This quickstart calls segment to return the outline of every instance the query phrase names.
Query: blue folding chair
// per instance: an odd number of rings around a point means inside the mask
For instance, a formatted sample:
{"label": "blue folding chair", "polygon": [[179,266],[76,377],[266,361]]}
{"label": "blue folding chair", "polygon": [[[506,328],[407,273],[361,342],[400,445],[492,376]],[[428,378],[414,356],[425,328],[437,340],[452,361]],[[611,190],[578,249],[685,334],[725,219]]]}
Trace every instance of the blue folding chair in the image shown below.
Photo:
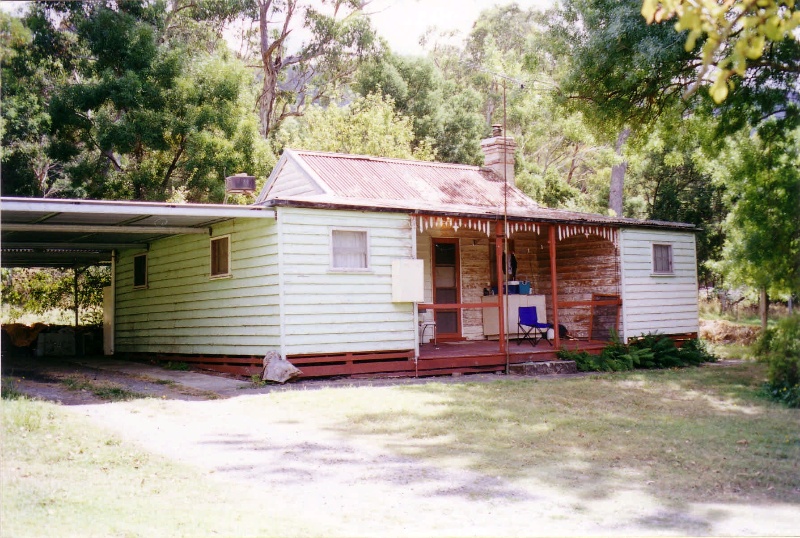
{"label": "blue folding chair", "polygon": [[552,324],[539,322],[538,323],[537,310],[536,306],[527,306],[518,308],[518,346],[524,340],[528,340],[534,348],[540,339],[545,339],[552,347],[552,343],[548,337],[548,329],[552,329]]}

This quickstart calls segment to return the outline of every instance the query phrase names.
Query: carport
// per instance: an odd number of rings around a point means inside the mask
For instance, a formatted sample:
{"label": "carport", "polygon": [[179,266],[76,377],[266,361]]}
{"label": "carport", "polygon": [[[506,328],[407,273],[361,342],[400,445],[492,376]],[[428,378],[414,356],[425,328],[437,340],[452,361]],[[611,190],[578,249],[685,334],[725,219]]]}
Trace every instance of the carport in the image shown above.
{"label": "carport", "polygon": [[178,204],[151,202],[81,200],[62,200],[2,197],[0,201],[0,262],[4,268],[53,268],[72,269],[75,275],[73,292],[77,295],[77,283],[80,272],[91,266],[108,265],[112,268],[111,285],[104,302],[105,319],[104,328],[107,352],[113,352],[114,259],[116,250],[137,249],[147,250],[153,241],[174,235],[197,234],[209,235],[213,224],[239,217],[274,218],[274,210],[258,206],[241,206],[214,204]]}

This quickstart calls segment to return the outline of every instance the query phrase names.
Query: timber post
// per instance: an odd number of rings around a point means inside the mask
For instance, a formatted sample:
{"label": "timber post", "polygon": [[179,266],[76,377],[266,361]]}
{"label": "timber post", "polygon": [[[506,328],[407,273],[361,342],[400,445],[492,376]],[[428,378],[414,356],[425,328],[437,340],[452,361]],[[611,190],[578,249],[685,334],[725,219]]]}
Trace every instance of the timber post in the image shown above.
{"label": "timber post", "polygon": [[495,226],[495,243],[496,263],[498,290],[498,309],[500,353],[505,353],[506,349],[506,336],[505,319],[504,302],[505,292],[504,288],[506,284],[504,274],[503,261],[504,241],[505,233],[502,221],[496,221]]}
{"label": "timber post", "polygon": [[554,346],[556,350],[560,350],[560,336],[558,310],[558,297],[556,265],[556,224],[549,224],[549,246],[550,264],[551,286],[551,295],[553,315]]}

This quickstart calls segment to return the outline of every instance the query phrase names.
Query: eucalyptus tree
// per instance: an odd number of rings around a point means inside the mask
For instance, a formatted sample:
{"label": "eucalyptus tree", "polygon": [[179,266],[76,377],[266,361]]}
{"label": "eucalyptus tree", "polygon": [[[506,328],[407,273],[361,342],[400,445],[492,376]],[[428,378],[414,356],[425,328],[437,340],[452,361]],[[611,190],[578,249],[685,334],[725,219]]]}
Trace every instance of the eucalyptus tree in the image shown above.
{"label": "eucalyptus tree", "polygon": [[647,25],[639,13],[641,4],[636,0],[568,0],[549,14],[549,45],[554,54],[565,57],[566,69],[559,78],[560,97],[566,108],[583,112],[599,137],[614,148],[619,158],[611,173],[609,206],[615,213],[622,214],[625,171],[627,166],[623,148],[630,137],[644,136],[665,109],[680,105],[681,88],[688,86],[697,63],[693,54],[684,49],[682,38],[671,28]]}
{"label": "eucalyptus tree", "polygon": [[431,58],[442,70],[445,77],[461,87],[470,87],[481,96],[480,110],[485,122],[485,134],[492,123],[505,123],[507,131],[517,140],[516,165],[517,184],[534,199],[548,206],[605,211],[605,204],[598,203],[598,190],[603,190],[613,158],[607,147],[601,143],[590,129],[581,111],[567,109],[556,99],[557,81],[569,58],[554,53],[546,46],[550,38],[546,31],[548,20],[536,11],[512,4],[483,11],[461,47],[433,42]]}
{"label": "eucalyptus tree", "polygon": [[265,139],[289,117],[302,116],[308,106],[326,104],[340,100],[342,90],[349,84],[361,60],[379,52],[380,44],[363,9],[369,0],[254,0],[254,10],[244,16],[259,29],[252,34],[256,38],[248,57],[259,66],[261,85],[257,100],[261,134]]}

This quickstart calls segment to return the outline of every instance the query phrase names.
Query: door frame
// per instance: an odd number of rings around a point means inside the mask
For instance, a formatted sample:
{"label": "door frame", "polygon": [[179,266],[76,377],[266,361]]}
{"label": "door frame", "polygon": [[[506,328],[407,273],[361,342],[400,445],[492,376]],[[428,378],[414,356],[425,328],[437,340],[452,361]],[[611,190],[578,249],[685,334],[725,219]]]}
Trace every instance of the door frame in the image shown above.
{"label": "door frame", "polygon": [[[463,340],[462,331],[463,331],[462,322],[461,309],[449,309],[441,311],[434,309],[434,315],[437,322],[437,339],[441,341],[452,341]],[[460,242],[458,238],[432,238],[431,245],[432,299],[433,305],[437,304],[436,299],[436,248],[437,244],[451,244],[455,245],[455,277],[456,303],[461,303],[461,292],[460,257],[461,253],[460,246]],[[455,333],[445,333],[441,331],[438,321],[439,312],[454,312],[456,315],[457,328]]]}

